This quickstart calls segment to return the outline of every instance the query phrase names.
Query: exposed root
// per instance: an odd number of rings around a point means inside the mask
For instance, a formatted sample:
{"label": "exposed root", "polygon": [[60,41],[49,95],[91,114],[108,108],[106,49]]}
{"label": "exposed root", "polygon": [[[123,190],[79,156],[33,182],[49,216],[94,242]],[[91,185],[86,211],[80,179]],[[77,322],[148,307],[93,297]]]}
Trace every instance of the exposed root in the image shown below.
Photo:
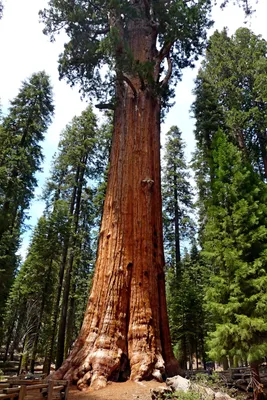
{"label": "exposed root", "polygon": [[91,387],[96,390],[98,390],[105,387],[107,384],[107,380],[104,376],[99,374],[100,373],[95,373],[92,378],[91,381]]}
{"label": "exposed root", "polygon": [[109,380],[113,381],[126,380],[129,376],[129,368],[131,371],[130,379],[134,381],[138,381],[150,379],[155,379],[161,383],[165,374],[165,365],[162,356],[159,354],[137,352],[132,355],[130,362],[125,354],[118,348],[116,352],[106,349],[99,349],[90,353],[82,363],[78,351],[71,364],[68,358],[63,364],[61,368],[52,374],[53,379],[65,379],[77,382],[78,389],[84,391],[90,387],[95,390],[103,389]]}
{"label": "exposed root", "polygon": [[134,381],[139,381],[145,379],[149,379],[153,378],[161,382],[163,381],[162,375],[165,371],[163,359],[161,355],[156,355],[140,352],[136,352],[132,357],[130,362],[131,368],[131,374],[130,379]]}

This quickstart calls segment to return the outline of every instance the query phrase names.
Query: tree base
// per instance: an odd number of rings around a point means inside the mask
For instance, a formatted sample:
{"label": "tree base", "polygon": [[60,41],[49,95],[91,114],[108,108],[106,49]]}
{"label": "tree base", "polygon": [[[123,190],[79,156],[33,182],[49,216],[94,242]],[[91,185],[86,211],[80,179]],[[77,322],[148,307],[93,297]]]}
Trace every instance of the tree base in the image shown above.
{"label": "tree base", "polygon": [[108,381],[119,382],[127,381],[129,379],[133,381],[154,380],[161,382],[165,381],[167,377],[177,375],[180,371],[178,365],[178,361],[175,359],[171,360],[166,366],[161,355],[156,355],[145,353],[137,353],[129,360],[126,355],[119,349],[117,356],[109,350],[99,350],[89,354],[83,363],[78,363],[78,353],[74,351],[77,355],[71,354],[59,369],[50,375],[53,379],[64,379],[77,384],[77,388],[83,391],[88,390],[89,387],[96,390],[106,387]]}

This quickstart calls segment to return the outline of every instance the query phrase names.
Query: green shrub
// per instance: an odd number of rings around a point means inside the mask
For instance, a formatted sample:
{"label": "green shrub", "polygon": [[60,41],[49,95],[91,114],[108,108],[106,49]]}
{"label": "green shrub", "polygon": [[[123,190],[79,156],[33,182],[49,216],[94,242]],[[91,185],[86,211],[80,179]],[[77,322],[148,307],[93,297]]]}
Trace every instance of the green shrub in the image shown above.
{"label": "green shrub", "polygon": [[191,391],[185,392],[181,391],[177,391],[169,398],[180,400],[201,400],[201,395],[198,393]]}

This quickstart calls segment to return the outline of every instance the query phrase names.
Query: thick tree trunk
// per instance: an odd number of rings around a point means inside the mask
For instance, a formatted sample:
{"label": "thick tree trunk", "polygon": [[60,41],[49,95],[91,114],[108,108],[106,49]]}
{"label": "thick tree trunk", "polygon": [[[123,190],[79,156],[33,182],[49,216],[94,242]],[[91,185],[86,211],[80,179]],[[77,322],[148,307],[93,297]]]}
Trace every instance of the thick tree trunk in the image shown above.
{"label": "thick tree trunk", "polygon": [[92,291],[89,300],[82,329],[71,354],[56,373],[56,377],[79,380],[78,385],[82,387],[87,386],[89,382],[96,388],[106,384],[106,380],[126,369],[126,360],[130,361],[131,379],[137,380],[154,376],[160,379],[166,368],[167,374],[177,373],[178,365],[173,356],[168,325],[165,293],[161,204],[160,173],[159,101],[147,91],[141,91],[134,97],[130,88],[121,87],[120,103],[117,107],[115,118],[115,127],[108,184],[99,242],[97,262]]}
{"label": "thick tree trunk", "polygon": [[[124,76],[118,73],[114,130],[107,189],[99,240],[96,266],[93,284],[80,334],[69,357],[54,375],[55,379],[61,378],[78,380],[78,388],[86,388],[89,384],[96,389],[106,385],[107,380],[118,380],[129,371],[131,380],[140,380],[154,377],[160,380],[163,374],[171,375],[178,372],[178,364],[173,355],[167,316],[164,273],[160,168],[160,101],[158,96],[150,85],[137,76]],[[145,11],[140,9],[141,20],[135,19],[129,26],[129,47],[136,63],[154,62],[156,55],[156,35],[153,27],[144,19]],[[145,2],[137,0],[133,3],[138,8],[144,7]]]}

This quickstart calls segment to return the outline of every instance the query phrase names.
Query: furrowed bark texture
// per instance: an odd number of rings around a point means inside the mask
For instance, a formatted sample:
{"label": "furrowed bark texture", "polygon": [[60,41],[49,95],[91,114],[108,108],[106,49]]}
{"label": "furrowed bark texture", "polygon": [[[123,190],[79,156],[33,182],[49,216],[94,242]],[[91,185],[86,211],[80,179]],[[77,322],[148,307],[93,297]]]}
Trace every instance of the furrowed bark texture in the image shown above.
{"label": "furrowed bark texture", "polygon": [[[55,379],[61,378],[78,380],[78,388],[83,389],[90,385],[95,388],[100,388],[106,385],[107,380],[119,380],[127,378],[128,372],[133,380],[147,379],[154,377],[160,380],[165,373],[171,375],[178,372],[178,365],[172,353],[165,296],[160,171],[160,100],[156,94],[135,75],[118,79],[113,140],[107,190],[102,221],[94,280],[81,332],[69,357],[55,374]],[[144,27],[136,19],[130,28],[131,32],[129,44],[135,59],[141,62],[154,60],[156,52],[156,36],[151,28]]]}

